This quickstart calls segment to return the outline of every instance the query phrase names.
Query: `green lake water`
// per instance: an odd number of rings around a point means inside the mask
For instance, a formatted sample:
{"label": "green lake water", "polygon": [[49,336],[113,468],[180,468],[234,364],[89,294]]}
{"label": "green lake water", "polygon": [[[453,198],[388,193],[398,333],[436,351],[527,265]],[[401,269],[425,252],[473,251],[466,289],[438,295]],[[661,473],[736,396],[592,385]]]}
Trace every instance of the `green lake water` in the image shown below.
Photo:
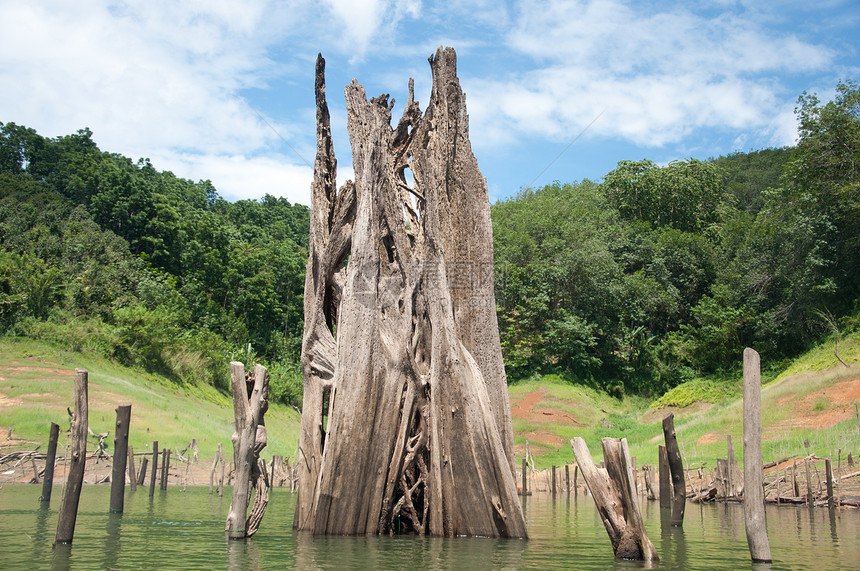
{"label": "green lake water", "polygon": [[126,493],[124,514],[108,514],[110,486],[84,486],[73,545],[53,547],[62,488],[56,485],[50,507],[40,507],[41,485],[4,485],[0,490],[0,566],[1,570],[70,569],[201,569],[205,570],[308,569],[462,569],[468,571],[501,569],[860,569],[860,510],[833,510],[767,506],[769,539],[774,560],[773,565],[750,564],[741,504],[688,505],[683,528],[665,526],[657,502],[641,503],[648,534],[662,560],[652,564],[615,560],[605,531],[589,496],[539,495],[522,498],[530,536],[529,540],[500,540],[477,538],[355,537],[313,537],[290,528],[295,497],[281,487],[273,490],[259,533],[245,541],[226,541],[223,530],[230,499],[228,487],[224,497],[210,496],[206,487],[158,491],[151,501],[146,488]]}

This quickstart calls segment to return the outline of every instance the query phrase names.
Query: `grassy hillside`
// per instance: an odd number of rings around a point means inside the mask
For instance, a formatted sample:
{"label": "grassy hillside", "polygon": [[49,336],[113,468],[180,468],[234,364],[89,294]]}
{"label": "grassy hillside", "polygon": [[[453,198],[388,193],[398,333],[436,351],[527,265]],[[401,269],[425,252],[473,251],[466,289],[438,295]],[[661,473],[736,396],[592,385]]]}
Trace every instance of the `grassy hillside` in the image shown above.
{"label": "grassy hillside", "polygon": [[[90,425],[94,432],[113,431],[116,405],[128,402],[133,404],[130,443],[138,451],[149,450],[154,439],[163,447],[183,448],[193,437],[198,439],[201,458],[211,458],[219,442],[230,448],[232,400],[209,386],[182,386],[116,364],[95,355],[55,349],[45,344],[28,340],[0,338],[0,442],[5,450],[45,445],[50,421],[57,422],[64,431],[70,426],[66,407],[72,405],[72,380],[75,366],[89,369]],[[539,468],[573,461],[569,440],[575,436],[583,436],[594,454],[599,456],[601,437],[626,437],[638,465],[656,463],[656,446],[662,442],[661,420],[669,411],[675,413],[676,427],[688,464],[714,466],[714,458],[726,456],[726,437],[731,435],[739,462],[742,458],[741,378],[698,379],[677,387],[654,402],[640,397],[614,398],[603,392],[569,383],[554,375],[538,376],[509,386],[518,463],[528,446]],[[854,404],[860,400],[860,334],[839,341],[839,355],[850,367],[841,366],[833,355],[833,340],[790,362],[783,371],[766,374],[763,395],[764,454],[766,461],[793,455],[810,453],[821,456],[860,455],[860,437]],[[271,404],[266,417],[269,440],[266,456],[278,453],[295,457],[300,419],[298,412],[283,405]],[[13,440],[5,440],[11,427]]]}
{"label": "grassy hillside", "polygon": [[[595,391],[571,385],[553,376],[538,377],[512,386],[510,390],[517,454],[521,459],[527,439],[538,468],[573,461],[568,439],[577,436],[584,437],[594,455],[600,456],[600,439],[607,436],[628,438],[632,457],[637,456],[637,464],[656,464],[657,445],[663,442],[661,420],[669,412],[675,413],[675,426],[690,466],[705,464],[713,468],[715,457],[725,457],[727,436],[731,436],[738,461],[742,461],[742,380],[739,373],[735,378],[697,379],[675,388],[653,402],[637,399],[616,399]],[[788,456],[812,453],[836,459],[841,448],[843,459],[849,451],[856,457],[860,452],[860,434],[855,408],[860,400],[860,334],[839,341],[839,355],[849,366],[842,365],[833,355],[834,344],[832,339],[789,363],[785,370],[764,375],[765,385],[762,392],[763,414],[763,453],[766,461]]]}
{"label": "grassy hillside", "polygon": [[[117,404],[132,403],[130,443],[136,451],[150,451],[152,442],[157,439],[160,448],[184,448],[193,438],[197,438],[201,458],[212,458],[219,442],[225,445],[225,455],[231,454],[230,441],[232,433],[233,406],[230,398],[209,386],[179,385],[154,376],[121,366],[93,354],[59,350],[40,342],[0,337],[0,442],[8,446],[31,448],[36,444],[46,445],[50,422],[56,422],[61,428],[61,447],[64,441],[63,433],[69,428],[69,417],[65,407],[73,407],[73,380],[75,367],[85,367],[89,373],[89,423],[93,432],[111,432],[109,440],[111,449]],[[266,417],[268,444],[265,455],[279,454],[295,456],[300,420],[299,413],[282,404],[270,404]],[[7,442],[8,430],[12,429],[12,440]]]}

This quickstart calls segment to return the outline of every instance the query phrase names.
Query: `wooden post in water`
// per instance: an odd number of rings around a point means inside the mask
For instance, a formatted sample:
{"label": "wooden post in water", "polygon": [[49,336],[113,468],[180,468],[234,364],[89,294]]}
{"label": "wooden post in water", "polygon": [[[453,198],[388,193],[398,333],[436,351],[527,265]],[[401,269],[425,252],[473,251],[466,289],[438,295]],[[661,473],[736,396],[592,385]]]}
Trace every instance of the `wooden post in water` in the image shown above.
{"label": "wooden post in water", "polygon": [[128,475],[130,486],[132,492],[136,491],[137,483],[137,473],[135,463],[133,447],[129,445],[128,450]]}
{"label": "wooden post in water", "polygon": [[655,500],[656,496],[653,489],[651,478],[652,467],[647,465],[643,466],[643,475],[645,482],[646,494],[647,500]]}
{"label": "wooden post in water", "polygon": [[[209,494],[212,495],[213,491],[214,483],[214,479],[216,468],[220,460],[222,467],[222,475],[223,473],[223,461],[222,445],[223,444],[219,443],[217,452],[214,458],[210,474],[210,485]],[[222,477],[223,480],[223,474]]]}
{"label": "wooden post in water", "polygon": [[841,495],[841,473],[842,475],[841,466],[841,448],[838,448],[838,455],[837,470],[835,480],[835,501],[838,506],[839,503],[839,499]]}
{"label": "wooden post in water", "polygon": [[764,505],[763,474],[763,457],[761,447],[761,391],[760,356],[754,349],[746,348],[743,354],[743,415],[744,483],[744,509],[746,533],[752,562],[771,562],[771,555],[768,538]]}
{"label": "wooden post in water", "polygon": [[86,461],[87,430],[88,424],[88,373],[86,369],[77,368],[75,372],[74,382],[75,404],[75,411],[72,418],[70,431],[71,445],[71,452],[70,465],[65,492],[59,513],[55,544],[72,544]]}
{"label": "wooden post in water", "polygon": [[[266,444],[267,439],[264,421],[264,415],[268,407],[268,374],[265,367],[258,365],[254,367],[253,385],[246,381],[244,366],[241,362],[231,362],[231,382],[234,402],[235,430],[232,439],[234,450],[235,481],[231,503],[226,521],[227,538],[239,539],[251,536],[256,531],[263,516],[268,499],[268,487],[258,462],[260,452]],[[246,517],[250,500],[250,489],[255,488],[255,500],[250,517]],[[249,394],[248,388],[253,387]]]}
{"label": "wooden post in water", "polygon": [[798,498],[800,497],[799,486],[796,471],[796,467],[797,461],[793,459],[791,470],[792,487],[793,497]]}
{"label": "wooden post in water", "polygon": [[218,485],[218,493],[219,497],[223,497],[223,490],[225,474],[225,462],[223,456],[221,452],[220,443],[219,445],[219,455],[221,459],[220,465],[221,464],[219,480]]}
{"label": "wooden post in water", "polygon": [[59,431],[59,426],[52,422],[50,429],[43,484],[42,493],[39,501],[50,503],[52,493],[54,468],[56,460],[56,453]]}
{"label": "wooden post in water", "polygon": [[131,414],[131,404],[125,404],[117,407],[116,412],[116,418],[113,461],[112,468],[110,504],[110,512],[121,513],[124,509],[125,476],[128,451],[128,439]]}
{"label": "wooden post in water", "polygon": [[272,459],[270,483],[270,487],[275,487],[275,481],[276,467],[282,463],[282,457],[279,455],[274,455]]}
{"label": "wooden post in water", "polygon": [[564,467],[565,467],[565,488],[567,493],[569,494],[570,492],[570,485],[569,468],[569,464],[566,463]]}
{"label": "wooden post in water", "polygon": [[161,476],[160,489],[165,491],[167,490],[169,474],[169,467],[171,452],[171,448],[167,448],[163,450],[162,463],[162,472]]}
{"label": "wooden post in water", "polygon": [[827,494],[828,508],[833,509],[835,504],[834,499],[833,476],[831,460],[828,457],[825,461],[826,480]]}
{"label": "wooden post in water", "polygon": [[658,445],[658,462],[659,494],[660,508],[671,508],[671,478],[666,449],[665,445]]}
{"label": "wooden post in water", "polygon": [[674,427],[674,415],[671,413],[664,418],[662,423],[669,467],[672,483],[672,509],[670,522],[672,526],[683,526],[686,497],[686,485],[683,464]]}
{"label": "wooden post in water", "polygon": [[808,506],[813,508],[814,504],[813,493],[811,485],[811,477],[809,465],[809,459],[808,457],[804,459],[806,478],[806,488],[807,486],[806,501]]}
{"label": "wooden post in water", "polygon": [[551,492],[553,496],[555,496],[557,491],[556,466],[552,464],[552,479]]}
{"label": "wooden post in water", "polygon": [[527,462],[526,458],[523,458],[522,463],[522,495],[527,495]]}
{"label": "wooden post in water", "polygon": [[573,482],[574,494],[575,496],[578,495],[578,477],[579,467],[577,463],[574,468],[574,484]]}
{"label": "wooden post in water", "polygon": [[142,487],[145,483],[145,478],[148,464],[149,460],[148,457],[144,456],[141,465],[141,467],[137,476],[137,484]]}
{"label": "wooden post in water", "polygon": [[731,436],[727,434],[727,470],[728,484],[726,498],[736,495],[735,487],[734,474],[735,459],[733,446]]}
{"label": "wooden post in water", "polygon": [[637,491],[626,439],[602,438],[605,468],[601,468],[595,465],[583,438],[577,437],[570,441],[577,463],[582,468],[583,476],[592,496],[610,539],[616,558],[655,561],[659,558],[653,545],[646,534],[639,507]]}
{"label": "wooden post in water", "polygon": [[157,480],[158,450],[158,441],[154,441],[152,448],[152,464],[151,471],[150,492],[149,494],[151,499],[154,495],[154,492]]}

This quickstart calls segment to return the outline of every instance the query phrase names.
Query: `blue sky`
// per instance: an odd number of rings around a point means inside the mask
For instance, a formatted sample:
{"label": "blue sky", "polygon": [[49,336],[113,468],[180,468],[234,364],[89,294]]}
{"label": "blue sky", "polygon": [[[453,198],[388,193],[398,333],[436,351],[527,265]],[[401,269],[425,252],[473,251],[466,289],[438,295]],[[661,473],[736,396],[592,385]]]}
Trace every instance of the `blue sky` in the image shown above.
{"label": "blue sky", "polygon": [[193,180],[210,179],[226,199],[258,198],[267,193],[308,204],[315,141],[313,82],[314,59],[319,51],[327,59],[327,91],[339,164],[339,185],[352,175],[342,87],[356,77],[370,96],[388,92],[396,99],[395,118],[403,111],[409,77],[415,78],[416,97],[424,108],[429,95],[430,73],[427,59],[440,44],[457,49],[460,80],[467,97],[472,145],[494,201],[515,195],[523,187],[589,179],[598,180],[621,160],[648,158],[659,163],[793,144],[797,132],[793,108],[803,90],[829,100],[839,79],[860,79],[860,3],[856,0],[650,2],[613,0],[570,1],[426,0],[250,0],[40,1],[0,0],[0,120],[31,126],[44,136],[60,136],[88,126],[102,150],[151,159],[156,167]]}

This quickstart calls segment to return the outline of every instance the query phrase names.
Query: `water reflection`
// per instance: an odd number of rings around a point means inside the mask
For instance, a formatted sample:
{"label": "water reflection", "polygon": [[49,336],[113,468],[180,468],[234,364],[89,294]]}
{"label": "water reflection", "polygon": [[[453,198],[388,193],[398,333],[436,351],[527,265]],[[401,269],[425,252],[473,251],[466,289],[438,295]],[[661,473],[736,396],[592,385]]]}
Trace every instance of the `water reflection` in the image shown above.
{"label": "water reflection", "polygon": [[225,536],[225,540],[227,547],[227,569],[231,571],[256,571],[263,568],[263,557],[259,545],[251,538],[240,540],[230,539]]}
{"label": "water reflection", "polygon": [[51,567],[52,571],[66,571],[71,569],[72,559],[72,543],[66,544],[58,544],[54,546],[51,559]]}
{"label": "water reflection", "polygon": [[102,567],[106,569],[120,568],[118,564],[121,544],[121,533],[122,513],[109,512],[106,516],[106,527],[104,537],[104,545],[102,563]]}
{"label": "water reflection", "polygon": [[[450,569],[644,569],[650,565],[614,559],[608,537],[590,496],[540,495],[521,498],[531,539],[526,541],[466,538],[366,537],[316,537],[291,530],[290,525],[296,497],[274,489],[260,532],[245,541],[226,541],[223,532],[228,501],[208,494],[208,486],[182,493],[174,488],[150,500],[147,494],[129,494],[123,514],[109,514],[109,487],[85,486],[73,545],[52,547],[57,513],[34,503],[30,487],[4,486],[0,491],[0,567],[4,569],[77,569],[110,568],[133,569],[197,568],[206,570],[291,568],[310,569],[344,569],[413,568],[437,570]],[[641,508],[647,532],[661,559],[656,569],[821,569],[856,568],[860,557],[860,510],[768,506],[766,510],[773,565],[751,565],[745,536],[742,504],[689,505],[683,528],[668,525],[671,510],[661,510],[657,502],[642,501]]]}

